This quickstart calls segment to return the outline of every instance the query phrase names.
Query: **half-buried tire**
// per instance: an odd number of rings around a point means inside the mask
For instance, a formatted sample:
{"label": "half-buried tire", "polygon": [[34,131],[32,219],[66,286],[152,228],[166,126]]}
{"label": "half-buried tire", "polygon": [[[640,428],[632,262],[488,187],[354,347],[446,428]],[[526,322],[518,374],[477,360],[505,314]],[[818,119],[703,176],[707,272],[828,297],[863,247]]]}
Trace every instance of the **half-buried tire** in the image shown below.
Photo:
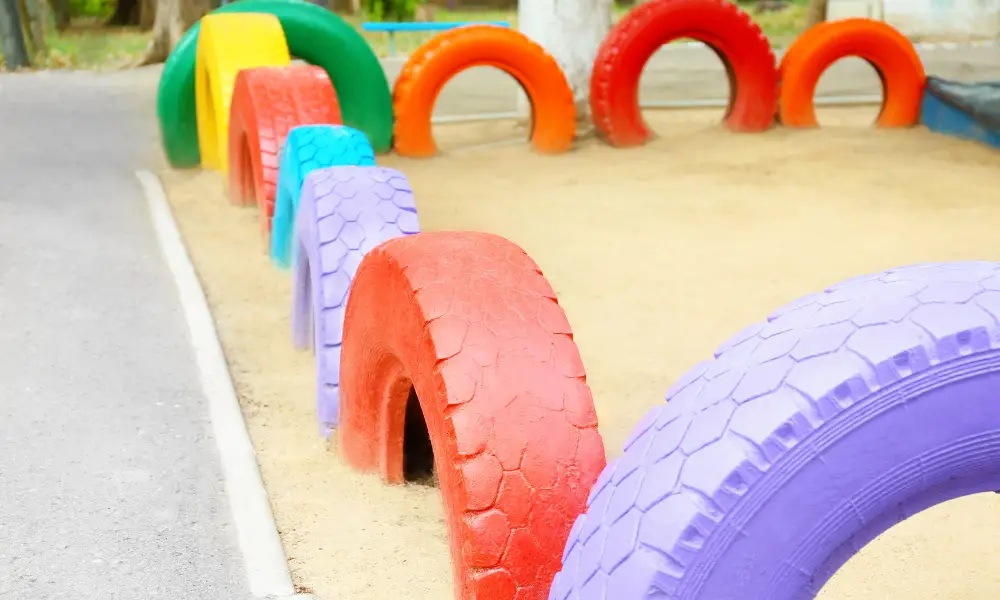
{"label": "half-buried tire", "polygon": [[274,263],[281,268],[288,268],[290,264],[294,223],[304,179],[310,173],[316,169],[336,166],[375,166],[375,159],[372,147],[364,133],[349,127],[329,125],[306,125],[293,128],[288,134],[281,153],[270,241],[270,255]]}
{"label": "half-buried tire", "polygon": [[551,600],[641,599],[663,597],[679,600],[804,600],[814,598],[825,583],[856,551],[896,523],[931,506],[959,496],[1000,489],[1000,263],[923,264],[857,278],[796,301],[720,346],[714,360],[702,362],[669,390],[666,404],[647,414],[626,442],[624,455],[604,470],[569,538],[562,568],[552,587]]}
{"label": "half-buried tire", "polygon": [[203,18],[197,48],[195,93],[198,143],[204,167],[216,169],[226,175],[228,169],[229,127],[231,105],[237,76],[241,70],[265,66],[288,66],[291,60],[281,24],[275,16],[267,14],[243,13],[210,15]]}
{"label": "half-buried tire", "polygon": [[237,204],[258,206],[262,231],[266,238],[271,228],[279,170],[279,155],[291,128],[299,125],[320,124],[339,124],[341,118],[336,94],[325,71],[318,67],[307,65],[293,65],[281,68],[262,68],[242,70],[237,77],[230,114],[229,141],[230,165],[228,187],[230,199]]}
{"label": "half-buried tire", "polygon": [[405,176],[393,169],[374,167],[335,167],[312,171],[305,179],[297,213],[294,240],[293,296],[292,321],[294,345],[301,349],[314,347],[317,364],[317,409],[321,433],[326,437],[338,424],[341,344],[347,296],[354,275],[365,254],[383,241],[419,231],[417,214],[410,185]]}
{"label": "half-buried tire", "polygon": [[491,25],[470,25],[443,32],[435,36],[411,54],[395,83],[393,91],[393,105],[395,118],[393,146],[399,155],[409,157],[430,157],[438,151],[433,138],[431,120],[434,103],[445,84],[458,73],[475,66],[492,66],[500,69],[514,78],[521,86],[531,102],[532,112],[531,144],[538,152],[552,154],[568,151],[572,146],[576,130],[576,110],[572,91],[564,73],[555,60],[540,46],[518,31]]}
{"label": "half-buried tire", "polygon": [[782,125],[792,127],[814,127],[818,125],[815,109],[815,92],[820,78],[831,65],[842,58],[853,56],[865,60],[876,70],[882,82],[883,92],[883,104],[876,121],[877,127],[907,127],[915,125],[919,119],[926,78],[922,61],[913,44],[906,36],[885,22],[869,19],[857,18],[829,22],[811,28],[797,38],[784,54],[780,65],[781,83],[778,117]]}
{"label": "half-buried tire", "polygon": [[594,63],[590,91],[590,105],[595,125],[602,138],[612,145],[622,147],[641,145],[653,137],[653,133],[643,119],[639,103],[639,84],[642,71],[650,57],[664,44],[682,38],[691,38],[706,44],[717,54],[727,69],[730,88],[730,99],[723,122],[731,130],[749,132],[762,131],[772,126],[777,109],[778,81],[776,61],[768,40],[758,25],[735,4],[726,0],[654,0],[637,6],[616,23],[601,45]]}
{"label": "half-buried tire", "polygon": [[[357,469],[377,472],[390,484],[424,474],[408,470],[421,465],[418,440],[429,439],[449,526],[457,599],[544,599],[571,524],[582,509],[588,491],[606,461],[591,394],[569,324],[552,288],[535,263],[516,245],[491,233],[437,232],[394,239],[373,249],[360,265],[348,299],[342,358],[341,455]],[[427,439],[414,435],[421,415],[426,423]]]}

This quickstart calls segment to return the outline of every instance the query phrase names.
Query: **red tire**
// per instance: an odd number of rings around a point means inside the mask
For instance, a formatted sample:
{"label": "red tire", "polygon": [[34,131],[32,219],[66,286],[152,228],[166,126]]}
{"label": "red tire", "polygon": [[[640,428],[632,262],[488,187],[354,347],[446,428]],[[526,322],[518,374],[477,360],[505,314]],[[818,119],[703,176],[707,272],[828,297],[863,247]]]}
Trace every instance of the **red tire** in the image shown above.
{"label": "red tire", "polygon": [[611,30],[599,49],[592,72],[590,95],[590,107],[597,131],[610,144],[621,147],[642,145],[654,136],[643,118],[639,104],[639,84],[642,71],[649,58],[664,44],[682,38],[690,38],[704,43],[714,50],[728,71],[731,94],[723,124],[733,131],[765,131],[772,125],[777,111],[778,79],[776,60],[766,36],[748,15],[728,0],[653,0],[630,10]]}
{"label": "red tire", "polygon": [[309,65],[293,65],[276,68],[258,68],[240,71],[234,87],[229,130],[229,161],[228,190],[231,201],[237,204],[259,206],[262,230],[265,235],[270,231],[270,222],[273,215],[278,173],[280,151],[289,132],[293,127],[311,124],[341,124],[341,116],[336,94],[327,74],[322,68]]}
{"label": "red tire", "polygon": [[523,250],[499,236],[469,232],[419,233],[382,243],[365,256],[351,285],[345,319],[341,360],[340,444],[343,457],[357,469],[379,472],[390,484],[404,482],[404,462],[416,458],[403,450],[418,439],[410,429],[417,406],[422,412],[449,525],[457,598],[545,600],[568,534],[606,460],[584,368],[567,320],[548,281]]}

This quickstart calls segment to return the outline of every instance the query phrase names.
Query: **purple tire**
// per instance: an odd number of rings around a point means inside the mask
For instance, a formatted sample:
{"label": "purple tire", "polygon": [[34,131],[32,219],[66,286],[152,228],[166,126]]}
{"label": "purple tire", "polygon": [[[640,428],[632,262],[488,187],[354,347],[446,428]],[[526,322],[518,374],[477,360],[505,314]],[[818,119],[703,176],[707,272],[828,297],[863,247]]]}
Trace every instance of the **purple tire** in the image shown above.
{"label": "purple tire", "polygon": [[339,413],[340,358],[344,316],[350,284],[363,257],[368,251],[384,241],[420,231],[410,183],[402,173],[390,168],[345,166],[320,169],[311,172],[304,180],[295,221],[293,244],[293,305],[291,319],[295,347],[302,349],[314,347],[317,361],[317,405],[321,434],[327,437],[337,425]]}
{"label": "purple tire", "polygon": [[549,600],[642,600],[811,600],[828,579],[861,547],[901,520],[941,502],[961,496],[1000,488],[1000,263],[970,262],[912,266],[854,279],[794,302],[734,337],[679,380],[667,394],[668,403],[649,412],[627,440],[623,456],[607,466],[590,494],[587,511],[573,526]]}

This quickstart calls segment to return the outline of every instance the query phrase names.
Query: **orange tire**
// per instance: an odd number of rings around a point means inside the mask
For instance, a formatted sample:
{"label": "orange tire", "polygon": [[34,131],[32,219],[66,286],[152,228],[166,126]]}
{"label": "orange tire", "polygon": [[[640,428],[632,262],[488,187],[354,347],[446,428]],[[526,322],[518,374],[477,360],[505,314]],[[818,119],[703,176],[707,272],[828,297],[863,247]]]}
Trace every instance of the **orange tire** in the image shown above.
{"label": "orange tire", "polygon": [[394,146],[398,154],[409,157],[428,157],[436,154],[437,148],[432,135],[431,120],[434,103],[443,86],[460,71],[476,66],[491,66],[503,70],[519,82],[531,102],[533,119],[530,140],[535,149],[544,153],[557,153],[570,150],[575,136],[576,113],[572,89],[557,62],[540,47],[518,31],[503,27],[484,25],[473,25],[458,28],[441,33],[424,44],[410,56],[394,86],[393,105],[396,118],[394,128]]}
{"label": "orange tire", "polygon": [[865,60],[878,72],[883,84],[883,105],[875,124],[880,127],[907,127],[918,123],[926,77],[922,62],[913,45],[903,34],[884,22],[858,18],[831,22],[809,29],[788,48],[779,67],[781,78],[778,117],[783,125],[791,127],[818,127],[814,103],[815,90],[820,78],[827,68],[840,59],[853,56]]}
{"label": "orange tire", "polygon": [[322,68],[310,65],[293,65],[285,67],[249,69],[240,71],[234,87],[229,130],[229,157],[228,190],[231,201],[241,205],[256,205],[259,209],[263,234],[269,233],[273,214],[278,175],[279,156],[290,129],[300,125],[323,124],[341,124],[341,116],[336,94],[327,74]]}

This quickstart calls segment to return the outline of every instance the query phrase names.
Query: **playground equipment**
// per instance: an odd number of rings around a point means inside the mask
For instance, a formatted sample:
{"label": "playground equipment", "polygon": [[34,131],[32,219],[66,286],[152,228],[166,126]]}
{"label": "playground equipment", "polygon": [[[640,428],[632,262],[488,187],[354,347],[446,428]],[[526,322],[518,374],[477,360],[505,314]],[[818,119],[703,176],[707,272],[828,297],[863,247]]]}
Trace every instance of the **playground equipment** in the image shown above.
{"label": "playground equipment", "polygon": [[[203,165],[227,172],[232,201],[257,206],[274,264],[293,269],[292,343],[316,351],[317,415],[321,435],[337,434],[344,459],[359,470],[378,472],[387,483],[401,483],[434,471],[445,503],[457,597],[503,600],[645,598],[658,593],[685,600],[797,600],[808,597],[859,547],[902,517],[944,499],[1000,486],[996,441],[1000,420],[984,391],[1000,371],[994,340],[1000,339],[1000,265],[992,263],[929,264],[860,277],[798,301],[742,332],[682,378],[633,432],[622,458],[607,466],[590,389],[566,315],[539,267],[515,244],[493,235],[467,232],[420,233],[417,207],[408,181],[400,171],[376,166],[375,153],[394,147],[402,156],[427,157],[437,153],[430,126],[434,100],[451,76],[474,65],[497,66],[524,86],[533,108],[532,146],[543,154],[571,149],[576,117],[572,91],[554,59],[519,32],[493,25],[449,27],[409,57],[392,94],[373,54],[358,33],[321,7],[284,0],[247,0],[218,9],[185,35],[164,71],[157,100],[165,150],[174,166]],[[805,32],[777,65],[769,43],[747,14],[723,0],[655,0],[636,7],[611,30],[595,61],[590,100],[597,131],[611,146],[638,146],[653,136],[638,110],[638,82],[644,62],[662,43],[689,36],[711,45],[726,65],[734,92],[723,122],[733,131],[760,132],[773,126],[814,127],[813,91],[822,72],[840,57],[859,56],[871,62],[883,79],[886,99],[876,125],[895,128],[916,124],[927,77],[910,41],[884,24],[857,18],[827,23]],[[997,144],[996,127],[982,135],[977,124],[993,118],[953,84],[932,79],[922,105],[928,125]],[[318,66],[290,66],[291,55]],[[863,469],[852,457],[867,456]]]}

